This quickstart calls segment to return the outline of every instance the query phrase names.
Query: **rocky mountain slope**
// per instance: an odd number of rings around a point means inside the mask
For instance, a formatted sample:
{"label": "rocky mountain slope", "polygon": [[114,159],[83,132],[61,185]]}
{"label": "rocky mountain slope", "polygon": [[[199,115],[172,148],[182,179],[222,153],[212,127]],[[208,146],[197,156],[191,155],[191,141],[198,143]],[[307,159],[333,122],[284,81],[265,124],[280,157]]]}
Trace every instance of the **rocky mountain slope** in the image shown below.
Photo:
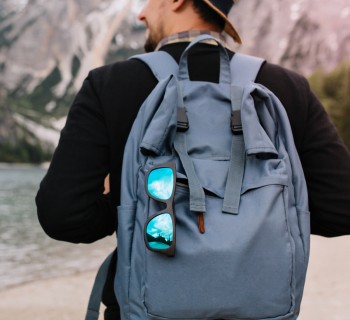
{"label": "rocky mountain slope", "polygon": [[[20,141],[26,141],[26,147],[27,161],[33,160],[30,154],[42,148],[48,159],[53,146],[57,144],[59,133],[72,98],[81,85],[89,70],[112,60],[119,59],[141,47],[143,32],[139,24],[135,23],[135,15],[140,5],[139,0],[63,0],[59,1],[31,0],[3,0],[0,4],[0,85],[2,89],[0,96],[0,115],[5,115],[0,132],[0,161],[10,161],[13,157],[4,157],[4,153],[21,153],[18,149],[18,143],[23,150]],[[127,43],[125,39],[131,39]]]}
{"label": "rocky mountain slope", "polygon": [[[62,0],[58,1],[32,0],[1,0],[0,5],[0,161],[40,161],[49,158],[53,147],[57,142],[70,103],[90,69],[125,57],[142,50],[144,31],[142,24],[137,22],[136,15],[145,0]],[[331,69],[341,60],[348,59],[350,51],[350,0],[336,0],[321,3],[317,0],[270,0],[266,3],[258,0],[245,0],[235,5],[231,18],[242,36],[244,44],[236,50],[261,56],[272,62],[279,63],[307,75],[321,66]]]}
{"label": "rocky mountain slope", "polygon": [[272,62],[277,63],[303,74],[308,75],[320,67],[331,70],[341,61],[350,59],[350,0],[319,1],[315,0],[271,0],[267,2],[256,0],[242,0],[233,8],[231,16],[232,20],[242,36],[244,44],[237,50],[261,56]]}

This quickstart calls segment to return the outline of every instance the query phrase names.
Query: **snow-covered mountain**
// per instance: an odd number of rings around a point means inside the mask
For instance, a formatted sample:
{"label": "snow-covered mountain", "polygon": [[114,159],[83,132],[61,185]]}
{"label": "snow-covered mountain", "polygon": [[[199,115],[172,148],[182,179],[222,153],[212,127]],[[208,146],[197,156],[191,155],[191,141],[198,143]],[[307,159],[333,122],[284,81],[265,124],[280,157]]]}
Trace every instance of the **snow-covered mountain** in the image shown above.
{"label": "snow-covered mountain", "polygon": [[303,74],[308,75],[320,67],[331,70],[341,61],[350,59],[350,0],[335,0],[329,1],[307,0],[271,0],[267,1],[251,0],[242,0],[233,8],[231,16],[232,20],[239,31],[244,41],[243,46],[238,50],[261,56],[270,61],[279,64]]}
{"label": "snow-covered mountain", "polygon": [[81,85],[89,70],[112,60],[125,58],[129,54],[141,49],[143,40],[143,28],[135,17],[141,5],[139,0],[62,0],[56,1],[34,0],[1,0],[0,8],[0,114],[5,120],[1,121],[0,138],[0,161],[7,161],[1,155],[1,146],[5,145],[6,152],[12,148],[16,149],[18,142],[25,141],[28,148],[39,145],[50,152],[57,143],[67,109],[74,95]]}
{"label": "snow-covered mountain", "polygon": [[[144,0],[59,0],[55,1],[37,0],[1,0],[0,5],[0,161],[7,160],[2,155],[25,147],[27,152],[40,146],[42,152],[50,151],[57,142],[69,105],[90,69],[128,56],[142,50],[144,34],[144,29],[141,23],[137,22],[136,16]],[[253,0],[241,0],[235,5],[230,17],[243,38],[243,46],[239,47],[232,46],[236,50],[261,56],[274,63],[278,63],[307,75],[321,66],[331,69],[342,60],[349,60],[350,46],[350,0],[336,0],[321,3],[317,0],[271,0],[267,1]]]}

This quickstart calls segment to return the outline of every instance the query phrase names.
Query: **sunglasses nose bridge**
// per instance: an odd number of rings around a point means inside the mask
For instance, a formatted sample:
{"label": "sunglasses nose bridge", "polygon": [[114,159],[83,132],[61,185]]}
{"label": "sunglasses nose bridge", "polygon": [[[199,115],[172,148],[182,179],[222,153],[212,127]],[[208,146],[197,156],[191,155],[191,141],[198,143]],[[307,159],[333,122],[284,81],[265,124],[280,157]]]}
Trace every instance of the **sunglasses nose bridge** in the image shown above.
{"label": "sunglasses nose bridge", "polygon": [[149,207],[152,208],[155,213],[171,211],[173,206],[172,203],[171,199],[167,200],[163,200],[150,196],[150,200],[151,198],[154,202],[152,206]]}

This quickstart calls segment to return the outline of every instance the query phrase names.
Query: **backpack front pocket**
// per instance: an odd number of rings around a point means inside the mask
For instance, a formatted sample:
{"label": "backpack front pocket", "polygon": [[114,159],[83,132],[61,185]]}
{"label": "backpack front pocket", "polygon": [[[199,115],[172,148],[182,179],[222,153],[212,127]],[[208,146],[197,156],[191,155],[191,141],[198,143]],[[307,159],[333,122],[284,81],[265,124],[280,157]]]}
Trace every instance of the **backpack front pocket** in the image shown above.
{"label": "backpack front pocket", "polygon": [[146,252],[144,295],[144,302],[150,318],[179,319],[270,319],[288,315],[293,305],[293,287],[294,249],[287,221],[285,202],[288,188],[283,185],[265,181],[265,185],[258,185],[245,190],[241,197],[240,211],[238,215],[225,214],[221,212],[222,200],[215,196],[206,196],[205,233],[201,234],[198,229],[197,214],[188,210],[189,197],[186,188],[178,188],[175,195],[176,229],[177,235],[175,257],[171,258],[152,252]]}

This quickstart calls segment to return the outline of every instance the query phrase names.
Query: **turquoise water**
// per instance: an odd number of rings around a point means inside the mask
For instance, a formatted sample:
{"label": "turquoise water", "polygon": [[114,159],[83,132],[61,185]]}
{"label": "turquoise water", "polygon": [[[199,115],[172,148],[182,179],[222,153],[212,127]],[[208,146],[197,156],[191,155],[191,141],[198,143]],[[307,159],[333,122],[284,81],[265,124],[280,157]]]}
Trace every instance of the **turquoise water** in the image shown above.
{"label": "turquoise water", "polygon": [[41,180],[47,171],[39,167],[17,167],[0,168],[0,289],[36,280],[72,274],[97,268],[104,258],[113,248],[116,242],[113,236],[90,245],[65,243],[50,239],[42,230],[37,219],[35,203],[35,196]]}

